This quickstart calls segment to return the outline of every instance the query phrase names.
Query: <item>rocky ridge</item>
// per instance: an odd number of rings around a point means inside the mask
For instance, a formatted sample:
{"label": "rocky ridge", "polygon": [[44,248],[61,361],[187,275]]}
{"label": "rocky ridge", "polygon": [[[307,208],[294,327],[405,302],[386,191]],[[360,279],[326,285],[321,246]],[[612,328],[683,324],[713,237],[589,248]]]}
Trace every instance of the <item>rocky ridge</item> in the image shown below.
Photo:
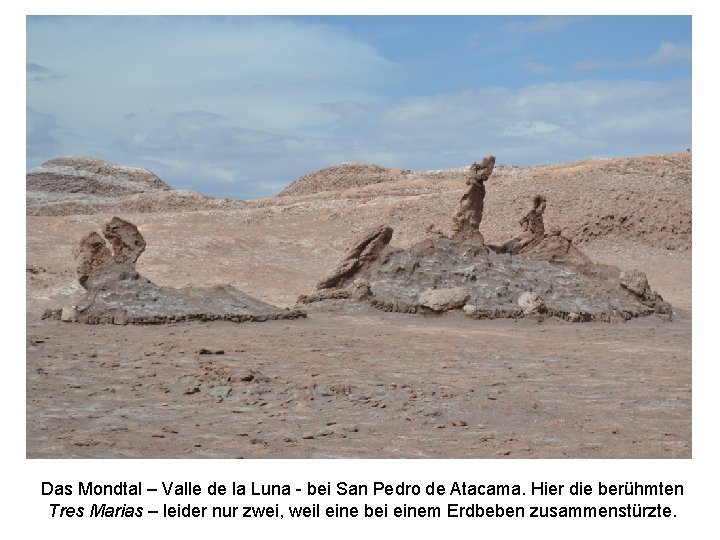
{"label": "rocky ridge", "polygon": [[242,201],[232,201],[228,199],[208,196],[185,190],[175,190],[148,169],[113,164],[103,160],[84,157],[58,157],[45,162],[39,167],[26,173],[26,210],[28,215],[58,216],[63,215],[125,212],[130,213],[195,210],[213,208],[224,208],[241,205]]}

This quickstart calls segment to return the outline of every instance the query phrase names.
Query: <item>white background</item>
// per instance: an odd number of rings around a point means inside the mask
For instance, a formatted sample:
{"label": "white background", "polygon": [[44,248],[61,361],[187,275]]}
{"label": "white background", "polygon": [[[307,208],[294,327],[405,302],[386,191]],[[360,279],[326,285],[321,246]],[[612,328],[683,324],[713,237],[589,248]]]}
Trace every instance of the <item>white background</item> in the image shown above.
{"label": "white background", "polygon": [[[129,1],[87,2],[28,1],[5,9],[2,25],[4,79],[3,120],[4,186],[11,194],[3,199],[3,230],[12,237],[6,259],[14,262],[3,267],[6,305],[2,311],[4,343],[2,399],[6,422],[2,440],[3,472],[0,488],[4,528],[9,537],[46,538],[120,538],[135,537],[195,538],[221,534],[228,537],[356,538],[381,537],[437,538],[448,534],[478,537],[591,538],[714,538],[717,533],[717,390],[716,313],[713,306],[716,223],[710,223],[718,178],[716,163],[717,87],[715,83],[718,18],[711,2],[653,2],[651,12],[646,1],[598,2],[501,2],[486,6],[449,1],[410,8],[402,2],[305,2],[298,4],[263,2],[186,2]],[[693,262],[693,459],[681,460],[172,460],[25,460],[25,404],[24,294],[19,284],[24,275],[19,263],[24,253],[24,235],[19,224],[24,223],[24,125],[25,15],[70,13],[155,14],[334,13],[579,14],[693,14],[693,155],[695,258]],[[685,496],[640,498],[562,497],[535,498],[535,504],[563,505],[620,504],[631,502],[663,503],[672,506],[677,518],[649,520],[631,519],[447,519],[433,520],[371,519],[315,520],[311,519],[213,520],[148,517],[137,519],[50,519],[49,502],[62,502],[63,498],[41,496],[41,482],[70,483],[76,491],[78,480],[104,483],[143,481],[144,486],[160,487],[160,481],[194,481],[206,491],[208,483],[285,483],[304,488],[307,481],[318,483],[343,481],[370,484],[375,481],[426,484],[430,482],[517,483],[528,491],[531,480],[568,484],[579,480],[597,487],[597,482],[682,483],[685,487]],[[161,493],[135,498],[107,498],[103,501],[162,508],[162,501],[210,505],[280,504],[283,511],[286,504],[359,505],[367,503],[438,505],[444,508],[450,497],[367,498],[302,496],[254,498],[208,497],[166,498]],[[466,500],[483,504],[522,505],[530,502],[522,498],[475,498]],[[66,497],[65,504],[91,505],[91,498]]]}

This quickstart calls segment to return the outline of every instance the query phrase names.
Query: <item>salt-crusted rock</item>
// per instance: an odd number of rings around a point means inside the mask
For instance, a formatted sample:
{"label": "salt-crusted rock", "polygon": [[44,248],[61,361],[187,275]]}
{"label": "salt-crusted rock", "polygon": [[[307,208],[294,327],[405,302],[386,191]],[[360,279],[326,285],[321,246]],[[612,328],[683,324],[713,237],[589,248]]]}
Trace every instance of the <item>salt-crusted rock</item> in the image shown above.
{"label": "salt-crusted rock", "polygon": [[461,308],[468,317],[475,319],[534,317],[539,314],[575,322],[599,320],[607,321],[616,313],[628,318],[659,314],[672,315],[671,307],[646,285],[646,280],[624,274],[622,287],[619,268],[593,262],[556,228],[547,233],[544,222],[545,196],[537,194],[532,200],[532,207],[520,221],[524,232],[503,245],[485,245],[480,230],[485,193],[483,183],[491,176],[495,160],[491,155],[480,164],[474,163],[466,182],[469,186],[453,216],[453,236],[447,237],[430,224],[426,229],[427,237],[405,248],[389,247],[390,232],[384,227],[375,228],[353,245],[330,276],[318,284],[314,292],[298,297],[298,303],[309,303],[332,299],[362,301],[385,312],[416,313],[440,312]]}
{"label": "salt-crusted rock", "polygon": [[527,291],[522,293],[518,300],[518,304],[525,315],[545,312],[545,305],[543,300],[537,292]]}
{"label": "salt-crusted rock", "polygon": [[77,319],[77,310],[76,306],[67,306],[62,308],[60,320],[64,322],[75,322]]}
{"label": "salt-crusted rock", "polygon": [[419,304],[435,311],[441,312],[459,308],[464,305],[470,295],[470,291],[464,287],[455,287],[444,289],[429,289],[423,292],[419,298]]}

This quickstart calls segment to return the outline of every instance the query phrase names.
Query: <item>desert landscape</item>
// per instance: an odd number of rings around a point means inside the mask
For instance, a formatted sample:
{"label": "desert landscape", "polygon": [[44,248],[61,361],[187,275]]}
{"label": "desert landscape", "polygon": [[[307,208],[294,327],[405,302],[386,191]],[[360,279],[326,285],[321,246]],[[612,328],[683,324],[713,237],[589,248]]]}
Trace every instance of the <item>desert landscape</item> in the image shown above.
{"label": "desert landscape", "polygon": [[241,201],[176,190],[149,171],[88,158],[57,158],[26,174],[27,458],[688,458],[692,456],[691,403],[691,193],[692,153],[687,152],[521,167],[469,156],[476,166],[423,172],[356,163],[336,164],[298,178],[273,198]]}

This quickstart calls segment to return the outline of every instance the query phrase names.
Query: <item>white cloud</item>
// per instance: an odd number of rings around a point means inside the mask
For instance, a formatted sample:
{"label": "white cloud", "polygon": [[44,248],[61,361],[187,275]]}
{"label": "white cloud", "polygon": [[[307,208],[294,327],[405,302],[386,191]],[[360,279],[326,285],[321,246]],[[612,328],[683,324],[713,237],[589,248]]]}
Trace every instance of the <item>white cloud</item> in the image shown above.
{"label": "white cloud", "polygon": [[[67,76],[50,84],[28,83],[28,166],[60,154],[89,155],[116,162],[149,167],[175,187],[237,197],[266,196],[304,173],[341,161],[365,161],[393,167],[433,169],[465,165],[491,152],[502,162],[521,164],[561,161],[595,155],[625,155],[687,148],[690,144],[690,81],[656,82],[618,82],[590,81],[540,84],[513,89],[501,86],[488,86],[437,95],[423,95],[419,86],[414,97],[393,96],[387,89],[403,78],[403,69],[383,58],[375,49],[349,35],[321,25],[272,18],[208,19],[171,19],[139,18],[75,19],[32,20],[28,25],[28,73],[43,75],[46,65]],[[545,17],[507,31],[531,33],[559,29],[572,21]],[[660,47],[653,61],[660,62],[682,56],[675,47]],[[523,67],[539,74],[552,72],[552,66],[530,62]]]}
{"label": "white cloud", "polygon": [[375,95],[374,88],[393,84],[401,70],[365,43],[328,26],[274,18],[247,17],[202,19],[125,17],[117,18],[80,17],[74,18],[29,19],[27,57],[31,64],[54,66],[69,77],[50,88],[37,84],[28,86],[28,102],[38,109],[56,111],[63,124],[76,126],[78,131],[96,134],[110,118],[123,118],[130,110],[137,115],[136,124],[151,124],[180,110],[206,110],[261,129],[285,131],[330,121],[332,116],[320,103],[343,100],[367,101]]}
{"label": "white cloud", "polygon": [[66,77],[55,72],[39,64],[27,62],[26,65],[26,80],[29,82],[43,82],[60,80]]}
{"label": "white cloud", "polygon": [[506,126],[498,135],[512,137],[524,137],[543,136],[561,129],[560,126],[542,121],[519,121]]}
{"label": "white cloud", "polygon": [[653,65],[663,65],[676,62],[691,62],[692,56],[691,47],[686,45],[680,45],[668,42],[664,42],[657,51],[647,59],[647,63]]}
{"label": "white cloud", "polygon": [[55,136],[54,133],[59,127],[55,119],[52,115],[41,113],[27,106],[26,111],[26,148],[28,159],[27,165],[31,167],[39,164],[37,159],[33,160],[36,156],[46,156],[57,149],[60,143]]}
{"label": "white cloud", "polygon": [[656,52],[646,58],[636,59],[626,61],[612,60],[588,60],[575,63],[573,67],[579,70],[591,70],[621,68],[632,67],[650,67],[661,66],[678,62],[692,62],[692,52],[690,46],[666,42],[661,44]]}
{"label": "white cloud", "polygon": [[690,143],[691,128],[690,81],[654,82],[625,81],[621,82],[586,81],[573,83],[553,83],[530,86],[514,91],[504,88],[483,88],[475,91],[409,100],[390,108],[382,118],[381,141],[397,149],[396,158],[401,166],[435,168],[463,165],[462,161],[448,162],[441,155],[466,155],[465,162],[477,158],[477,152],[494,153],[501,162],[518,164],[561,161],[567,159],[578,159],[586,155],[626,155],[685,149]]}
{"label": "white cloud", "polygon": [[327,106],[335,117],[332,128],[320,134],[304,133],[287,134],[244,128],[241,124],[198,111],[173,114],[160,128],[116,141],[113,147],[119,161],[148,166],[174,186],[241,197],[271,195],[273,191],[305,173],[342,161],[358,161],[414,169],[436,169],[463,165],[492,152],[503,163],[523,164],[555,162],[602,155],[611,156],[682,150],[691,144],[690,82],[587,81],[533,85],[515,91],[502,87],[488,87],[443,95],[405,98],[383,107],[366,107],[348,101]]}

